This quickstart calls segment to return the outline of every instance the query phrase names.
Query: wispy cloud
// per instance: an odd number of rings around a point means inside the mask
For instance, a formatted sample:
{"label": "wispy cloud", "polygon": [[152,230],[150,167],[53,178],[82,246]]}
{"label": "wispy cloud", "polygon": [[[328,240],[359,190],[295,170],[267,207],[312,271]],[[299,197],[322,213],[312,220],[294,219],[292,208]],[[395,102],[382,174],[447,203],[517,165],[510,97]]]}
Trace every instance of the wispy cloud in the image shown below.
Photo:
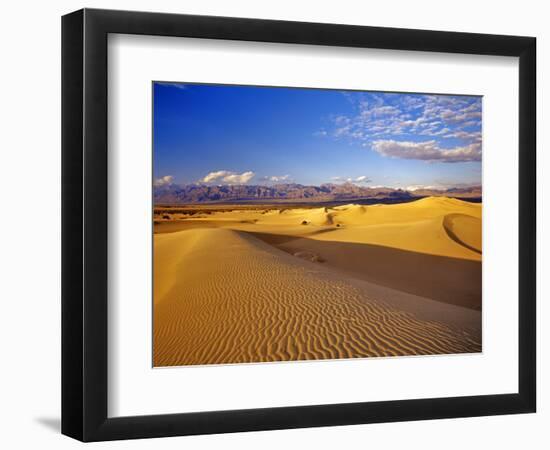
{"label": "wispy cloud", "polygon": [[479,187],[481,183],[464,183],[448,181],[440,181],[434,180],[434,184],[420,184],[410,185],[403,188],[406,190],[411,191],[415,191],[423,189],[434,190],[438,190],[442,191],[453,188],[458,189],[462,188],[463,189],[468,188]]}
{"label": "wispy cloud", "polygon": [[441,190],[446,189],[438,185],[412,185],[405,187],[405,190],[413,192],[419,190],[423,189],[434,190]]}
{"label": "wispy cloud", "polygon": [[450,163],[476,161],[481,161],[481,145],[477,143],[446,149],[440,148],[435,140],[420,142],[399,141],[391,140],[379,140],[372,143],[373,150],[384,156],[393,158],[419,160],[430,162],[443,162]]}
{"label": "wispy cloud", "polygon": [[255,175],[255,173],[251,171],[247,171],[240,174],[231,171],[223,170],[208,173],[205,177],[203,177],[200,181],[205,183],[218,182],[223,182],[229,184],[245,184],[252,179]]}
{"label": "wispy cloud", "polygon": [[448,134],[443,137],[450,138],[454,138],[471,140],[476,141],[481,141],[481,133],[480,131],[476,131],[470,132],[460,130]]}
{"label": "wispy cloud", "polygon": [[335,182],[343,182],[352,183],[363,184],[370,183],[371,181],[372,180],[365,175],[361,175],[363,176],[353,177],[347,177],[337,176],[331,177],[331,180]]}
{"label": "wispy cloud", "polygon": [[[333,129],[327,134],[336,139],[345,139],[359,144],[384,156],[403,157],[411,155],[410,159],[419,159],[427,161],[458,162],[463,161],[481,161],[481,97],[412,94],[366,93],[361,96],[346,96],[353,106],[354,114],[342,114],[332,117]],[[425,141],[428,136],[431,140]]]}
{"label": "wispy cloud", "polygon": [[171,175],[167,175],[159,178],[156,178],[153,183],[155,187],[160,187],[169,185],[173,183],[173,181],[174,177]]}
{"label": "wispy cloud", "polygon": [[157,82],[157,84],[168,87],[173,87],[182,90],[187,90],[188,88],[188,86],[187,85],[182,83],[166,82]]}

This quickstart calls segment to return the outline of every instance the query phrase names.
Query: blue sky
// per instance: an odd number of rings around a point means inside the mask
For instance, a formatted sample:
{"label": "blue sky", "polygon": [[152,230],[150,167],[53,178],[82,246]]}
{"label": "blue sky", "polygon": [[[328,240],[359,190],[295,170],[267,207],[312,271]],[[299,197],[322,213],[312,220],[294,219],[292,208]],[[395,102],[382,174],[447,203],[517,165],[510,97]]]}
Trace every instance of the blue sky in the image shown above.
{"label": "blue sky", "polygon": [[311,89],[188,84],[154,82],[154,176],[156,185],[201,183],[210,184],[270,184],[293,182],[309,185],[350,182],[364,186],[382,186],[408,188],[430,187],[441,188],[481,184],[481,97],[368,92]]}

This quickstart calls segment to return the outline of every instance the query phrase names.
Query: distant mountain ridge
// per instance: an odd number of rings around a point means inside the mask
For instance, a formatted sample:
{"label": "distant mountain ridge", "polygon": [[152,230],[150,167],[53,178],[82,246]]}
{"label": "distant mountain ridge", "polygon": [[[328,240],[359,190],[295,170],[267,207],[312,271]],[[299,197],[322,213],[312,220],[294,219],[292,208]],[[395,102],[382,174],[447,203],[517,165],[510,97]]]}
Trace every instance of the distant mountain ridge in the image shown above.
{"label": "distant mountain ridge", "polygon": [[454,188],[445,190],[419,189],[412,191],[383,187],[369,187],[359,186],[352,183],[336,184],[325,184],[318,186],[308,186],[295,183],[268,186],[260,185],[206,185],[200,184],[155,186],[154,191],[154,204],[183,204],[235,202],[260,202],[265,201],[282,202],[332,202],[360,200],[376,200],[394,202],[412,200],[419,197],[434,196],[447,196],[459,198],[474,199],[481,199],[481,187]]}

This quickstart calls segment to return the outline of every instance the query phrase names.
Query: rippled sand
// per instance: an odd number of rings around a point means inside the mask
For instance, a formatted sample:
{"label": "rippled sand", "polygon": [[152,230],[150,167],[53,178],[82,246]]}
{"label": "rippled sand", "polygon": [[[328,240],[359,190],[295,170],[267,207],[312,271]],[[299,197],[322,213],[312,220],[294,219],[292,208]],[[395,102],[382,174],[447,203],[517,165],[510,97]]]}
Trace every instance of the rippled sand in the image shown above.
{"label": "rippled sand", "polygon": [[[448,199],[425,199],[411,204],[367,207],[352,205],[344,207],[278,211],[241,211],[210,214],[208,218],[184,219],[168,233],[156,233],[154,240],[154,366],[165,366],[411,355],[481,352],[481,206]],[[416,274],[407,282],[397,283],[408,274],[417,261]],[[440,283],[431,283],[430,278],[439,274],[450,275]],[[383,223],[395,229],[393,234],[384,231]],[[442,294],[451,290],[457,293],[446,297]]]}

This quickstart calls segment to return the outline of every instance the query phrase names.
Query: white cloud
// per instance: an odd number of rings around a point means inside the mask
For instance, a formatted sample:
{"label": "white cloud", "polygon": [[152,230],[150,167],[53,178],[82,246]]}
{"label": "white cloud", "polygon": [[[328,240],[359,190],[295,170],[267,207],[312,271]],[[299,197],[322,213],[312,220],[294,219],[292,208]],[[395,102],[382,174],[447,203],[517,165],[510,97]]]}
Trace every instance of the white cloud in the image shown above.
{"label": "white cloud", "polygon": [[247,171],[240,174],[233,172],[225,170],[211,172],[204,177],[200,181],[207,183],[217,181],[221,181],[230,184],[245,184],[252,179],[255,175],[255,173],[251,171]]}
{"label": "white cloud", "polygon": [[362,119],[367,119],[385,117],[391,117],[400,115],[402,112],[399,108],[390,105],[378,106],[371,107],[367,102],[363,102],[360,106],[361,114]]}
{"label": "white cloud", "polygon": [[288,174],[284,175],[278,176],[267,176],[263,178],[266,181],[275,182],[289,181],[290,179],[290,175]]}
{"label": "white cloud", "polygon": [[222,178],[223,181],[232,184],[245,184],[253,178],[255,174],[251,171],[248,171],[241,174],[231,174]]}
{"label": "white cloud", "polygon": [[466,139],[480,141],[481,139],[481,132],[479,131],[469,132],[461,130],[446,135],[443,137],[448,138],[453,138]]}
{"label": "white cloud", "polygon": [[405,190],[413,192],[419,190],[423,189],[434,190],[443,190],[444,188],[440,186],[432,185],[411,185],[413,186],[409,186],[405,187]]}
{"label": "white cloud", "polygon": [[331,181],[332,180],[336,182],[357,183],[369,183],[371,180],[366,176],[364,175],[353,178],[354,177],[345,177],[337,176],[331,177]]}
{"label": "white cloud", "polygon": [[433,183],[428,185],[420,184],[410,185],[403,188],[406,190],[411,191],[415,191],[423,189],[444,191],[453,188],[468,188],[477,187],[481,184],[479,182],[471,183],[464,183],[454,182],[449,180],[445,181],[441,181],[433,180]]}
{"label": "white cloud", "polygon": [[166,175],[166,176],[161,177],[154,180],[154,185],[155,187],[159,187],[166,186],[172,184],[174,177],[170,175]]}
{"label": "white cloud", "polygon": [[426,129],[419,132],[420,135],[437,136],[444,135],[445,133],[449,133],[451,130],[448,128],[443,128],[439,130],[437,130],[433,127],[431,127]]}
{"label": "white cloud", "polygon": [[372,143],[372,149],[381,155],[392,158],[420,160],[431,162],[435,161],[452,163],[458,162],[477,161],[481,161],[481,144],[477,142],[461,147],[457,147],[450,149],[441,149],[434,140],[422,142],[413,142],[389,140],[379,140]]}
{"label": "white cloud", "polygon": [[232,174],[231,172],[223,170],[219,171],[211,172],[204,177],[201,181],[204,182],[208,183]]}

